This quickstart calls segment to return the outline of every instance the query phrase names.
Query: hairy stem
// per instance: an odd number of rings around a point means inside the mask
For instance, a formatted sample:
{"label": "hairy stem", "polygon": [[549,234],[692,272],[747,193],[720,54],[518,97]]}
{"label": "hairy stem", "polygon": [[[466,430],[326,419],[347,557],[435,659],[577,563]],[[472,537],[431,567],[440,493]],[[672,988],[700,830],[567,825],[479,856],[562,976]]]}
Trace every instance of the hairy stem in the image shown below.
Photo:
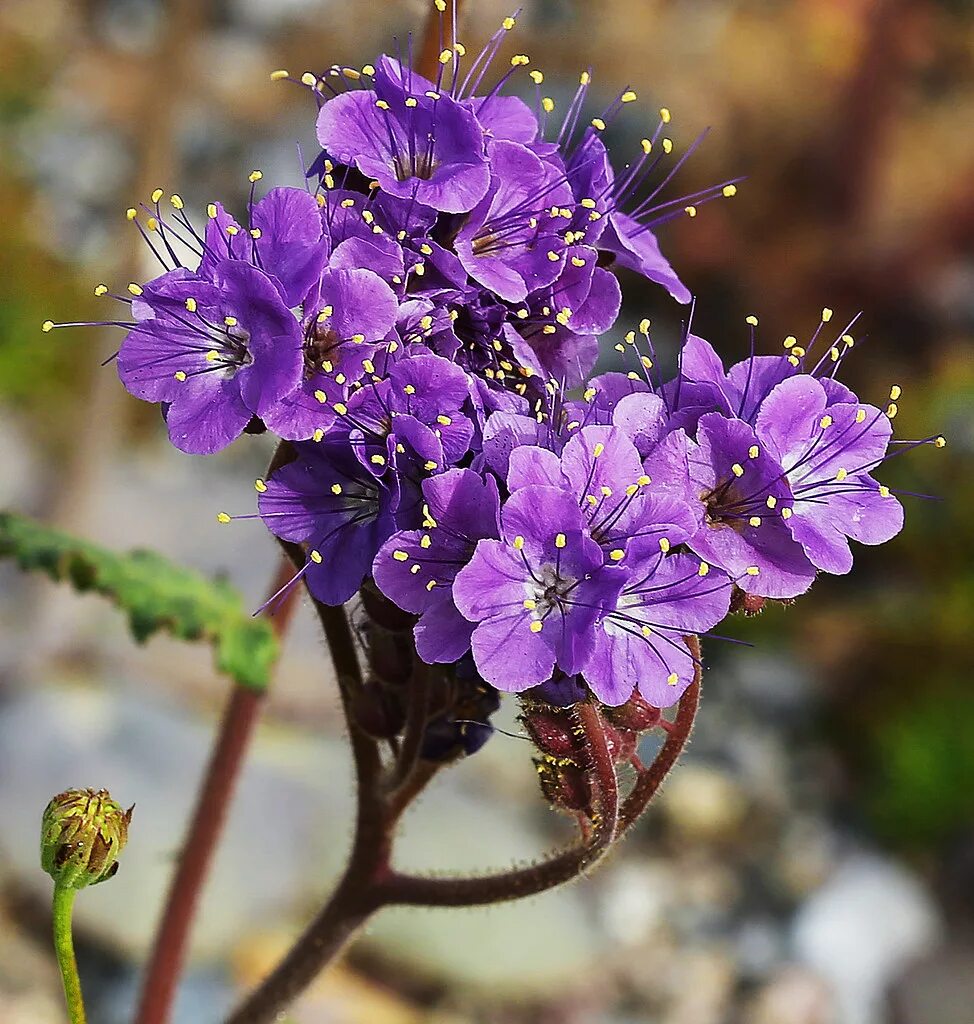
{"label": "hairy stem", "polygon": [[[168,893],[148,964],[136,1019],[139,1024],[164,1024],[169,1019],[178,981],[186,958],[192,924],[226,819],[237,782],[265,701],[265,693],[237,685],[231,690],[203,779],[187,834]],[[291,587],[279,601],[271,621],[278,636],[283,636],[293,612],[297,588]],[[275,595],[292,577],[291,562],[282,558],[268,592]]]}
{"label": "hairy stem", "polygon": [[73,944],[72,927],[72,912],[77,889],[55,883],[53,899],[53,932],[55,952],[61,975],[68,1014],[71,1024],[85,1024],[86,1018]]}

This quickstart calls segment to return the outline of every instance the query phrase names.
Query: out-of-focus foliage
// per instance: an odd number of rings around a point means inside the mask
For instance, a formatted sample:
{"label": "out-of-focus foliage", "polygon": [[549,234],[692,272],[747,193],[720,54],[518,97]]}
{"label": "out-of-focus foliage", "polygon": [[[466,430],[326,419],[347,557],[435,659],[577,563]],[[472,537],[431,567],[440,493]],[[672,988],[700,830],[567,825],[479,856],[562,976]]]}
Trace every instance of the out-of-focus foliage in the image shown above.
{"label": "out-of-focus foliage", "polygon": [[159,630],[188,641],[205,640],[214,646],[217,667],[244,686],[261,690],[268,684],[269,670],[277,655],[277,641],[268,620],[251,616],[244,608],[240,595],[223,581],[211,581],[194,572],[177,566],[153,551],[140,550],[119,554],[13,514],[0,512],[0,558],[12,558],[23,570],[42,572],[57,581],[68,581],[78,592],[92,591],[109,598],[126,613],[133,636],[140,644]]}

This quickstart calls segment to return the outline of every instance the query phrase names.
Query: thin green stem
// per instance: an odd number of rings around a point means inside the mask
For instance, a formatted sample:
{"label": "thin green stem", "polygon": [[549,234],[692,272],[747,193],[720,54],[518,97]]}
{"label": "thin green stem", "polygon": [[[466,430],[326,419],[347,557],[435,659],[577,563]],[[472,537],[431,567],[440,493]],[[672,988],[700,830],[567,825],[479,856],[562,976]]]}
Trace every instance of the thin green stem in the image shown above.
{"label": "thin green stem", "polygon": [[86,1017],[74,949],[72,930],[72,911],[77,890],[67,886],[56,884],[53,897],[53,932],[55,952],[61,974],[66,1004],[71,1024],[86,1024]]}

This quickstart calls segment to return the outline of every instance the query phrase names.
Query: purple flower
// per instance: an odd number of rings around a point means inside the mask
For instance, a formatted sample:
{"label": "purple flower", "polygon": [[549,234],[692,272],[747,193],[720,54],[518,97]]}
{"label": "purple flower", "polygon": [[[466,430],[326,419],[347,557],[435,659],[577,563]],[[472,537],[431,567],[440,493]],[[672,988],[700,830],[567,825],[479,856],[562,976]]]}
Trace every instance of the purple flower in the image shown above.
{"label": "purple flower", "polygon": [[222,449],[239,436],[254,416],[261,417],[300,383],[302,368],[302,340],[299,326],[271,280],[248,263],[226,259],[211,265],[207,281],[184,270],[171,271],[147,285],[133,307],[138,323],[123,341],[118,357],[118,373],[128,392],[144,400],[165,403],[169,436],[175,446],[192,454],[208,454]]}
{"label": "purple flower", "polygon": [[368,575],[373,558],[381,545],[396,528],[393,511],[398,507],[400,496],[395,477],[382,482],[361,466],[346,436],[319,443],[298,443],[298,459],[275,471],[258,497],[259,512],[268,530],[284,540],[308,545],[308,561],[303,571],[310,591],[321,602],[331,605],[342,604],[353,595]]}
{"label": "purple flower", "polygon": [[597,628],[595,647],[582,673],[590,687],[603,704],[620,705],[630,698],[634,686],[649,703],[662,709],[676,702],[694,679],[695,662],[684,637],[712,628],[728,614],[731,588],[728,578],[686,554],[663,555],[659,549],[643,541],[628,561],[629,575],[614,607],[606,611]]}
{"label": "purple flower", "polygon": [[813,377],[801,374],[777,385],[762,403],[756,418],[756,436],[782,466],[792,494],[792,504],[780,509],[790,531],[815,566],[831,573],[846,574],[853,564],[848,538],[867,544],[883,544],[899,532],[903,524],[903,508],[888,490],[870,476],[870,471],[884,462],[893,427],[888,417],[876,407],[856,402],[831,403],[825,386]]}
{"label": "purple flower", "polygon": [[519,691],[547,680],[556,665],[567,674],[576,674],[588,659],[594,646],[595,624],[604,608],[612,605],[624,581],[626,573],[614,567],[604,567],[601,548],[590,538],[585,519],[573,498],[561,489],[544,486],[526,486],[512,495],[501,510],[502,540],[480,540],[470,563],[457,575],[452,592],[459,611],[476,625],[470,641],[478,670],[485,680],[503,691]]}
{"label": "purple flower", "polygon": [[369,269],[333,270],[325,270],[306,302],[303,353],[303,376],[299,385],[264,414],[265,424],[282,437],[294,440],[318,438],[331,427],[337,417],[336,407],[343,406],[353,389],[377,370],[384,371],[386,352],[384,347],[380,359],[378,345],[393,331],[399,308],[397,299],[390,286]]}
{"label": "purple flower", "polygon": [[687,490],[679,495],[653,484],[652,478],[645,473],[638,451],[623,431],[615,427],[589,426],[572,436],[565,446],[560,458],[552,452],[533,447],[518,448],[511,454],[507,481],[512,493],[523,486],[544,485],[564,488],[571,493],[586,519],[590,536],[602,547],[607,561],[623,564],[631,545],[643,546],[647,541],[659,552],[688,540],[698,530],[700,517]]}
{"label": "purple flower", "polygon": [[303,189],[281,187],[270,190],[265,197],[250,208],[250,231],[245,230],[230,217],[219,203],[213,205],[205,234],[205,247],[198,274],[210,278],[220,263],[228,259],[243,260],[259,268],[275,282],[286,305],[292,307],[300,304],[320,274],[326,258],[327,244],[323,238],[320,212],[315,198]]}
{"label": "purple flower", "polygon": [[491,177],[488,193],[471,212],[455,241],[457,255],[470,276],[506,301],[521,302],[532,292],[551,284],[561,274],[566,246],[560,210],[573,204],[571,190],[555,169],[545,164],[527,148],[514,142],[500,141],[490,144],[488,152]]}
{"label": "purple flower", "polygon": [[792,507],[794,499],[780,464],[761,444],[753,428],[745,421],[728,419],[711,412],[700,419],[696,444],[690,455],[690,474],[693,487],[704,509],[704,523],[688,544],[697,555],[727,572],[744,592],[770,598],[791,598],[805,592],[814,580],[816,569],[792,535],[782,513]]}
{"label": "purple flower", "polygon": [[319,112],[317,126],[318,138],[327,153],[342,164],[354,164],[363,174],[378,181],[387,194],[415,201],[436,210],[458,213],[471,210],[487,192],[490,176],[484,151],[485,133],[474,115],[444,92],[386,55],[377,62],[373,89],[345,93],[326,102]]}
{"label": "purple flower", "polygon": [[425,472],[438,472],[454,464],[467,453],[474,431],[473,424],[462,409],[470,396],[470,385],[466,374],[454,363],[435,355],[427,354],[403,359],[392,366],[387,377],[360,389],[349,398],[347,405],[340,403],[334,408],[350,430],[351,443],[362,463],[381,475],[389,465],[418,461]]}
{"label": "purple flower", "polygon": [[423,493],[426,503],[424,529],[395,533],[382,548],[374,560],[373,575],[378,588],[402,609],[421,617],[415,628],[416,651],[427,663],[456,661],[469,650],[473,624],[461,615],[453,601],[452,586],[457,573],[471,560],[478,539],[499,537],[499,499],[496,481],[489,475],[483,479],[469,469],[455,469],[423,481]]}

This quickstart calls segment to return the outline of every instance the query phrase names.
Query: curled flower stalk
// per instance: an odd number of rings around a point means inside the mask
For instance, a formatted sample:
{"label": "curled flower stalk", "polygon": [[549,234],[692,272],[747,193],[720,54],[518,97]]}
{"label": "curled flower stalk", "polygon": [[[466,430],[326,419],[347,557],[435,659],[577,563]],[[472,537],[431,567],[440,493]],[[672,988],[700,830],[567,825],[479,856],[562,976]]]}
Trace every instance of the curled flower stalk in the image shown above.
{"label": "curled flower stalk", "polygon": [[[277,540],[290,563],[261,610],[273,612],[305,589],[327,638],[357,774],[358,808],[351,858],[334,894],[281,964],[229,1019],[235,1024],[271,1021],[347,943],[371,914],[388,905],[470,906],[538,893],[586,872],[637,822],[685,747],[699,703],[703,641],[732,639],[715,631],[734,613],[805,595],[819,573],[849,573],[856,544],[885,544],[903,528],[902,497],[877,478],[890,458],[944,438],[893,439],[902,387],[893,384],[878,403],[862,399],[837,378],[855,346],[855,320],[834,334],[827,308],[806,342],[789,335],[779,353],[759,352],[756,317],[747,317],[747,355],[726,365],[718,346],[694,333],[689,305],[675,366],[659,361],[649,318],[625,329],[619,267],[656,284],[658,300],[688,306],[692,295],[664,254],[666,223],[737,194],[737,178],[682,196],[675,180],[701,139],[678,153],[667,107],[653,114],[635,153],[609,153],[604,132],[615,119],[639,117],[636,92],[626,84],[600,107],[589,69],[563,111],[547,92],[544,73],[523,53],[499,63],[514,15],[477,52],[456,38],[457,2],[435,0],[416,63],[411,39],[361,67],[336,64],[295,76],[282,68],[270,78],[300,90],[321,147],[305,170],[307,188],[265,188],[254,170],[246,210],[233,212],[214,200],[194,213],[183,196],[158,190],[127,213],[164,270],[153,279],[95,293],[128,309],[105,320],[126,330],[116,359],[120,380],[133,396],[159,405],[171,442],[183,452],[210,456],[250,434],[270,432],[281,442],[251,508],[216,516],[240,531],[262,526]],[[439,771],[478,752],[495,731],[490,720],[503,700],[515,700],[535,754],[541,796],[578,823],[577,843],[531,866],[479,877],[434,879],[401,874],[393,861],[395,833],[410,804]],[[169,966],[150,970],[143,1020],[162,1024],[168,1012],[195,902],[254,718],[250,715],[236,745],[222,736],[212,765],[231,764],[225,786],[215,788],[216,826],[190,833],[206,840],[159,941]],[[611,371],[595,375],[600,338],[618,332]],[[639,742],[654,729],[666,734],[657,756],[644,765]]]}

